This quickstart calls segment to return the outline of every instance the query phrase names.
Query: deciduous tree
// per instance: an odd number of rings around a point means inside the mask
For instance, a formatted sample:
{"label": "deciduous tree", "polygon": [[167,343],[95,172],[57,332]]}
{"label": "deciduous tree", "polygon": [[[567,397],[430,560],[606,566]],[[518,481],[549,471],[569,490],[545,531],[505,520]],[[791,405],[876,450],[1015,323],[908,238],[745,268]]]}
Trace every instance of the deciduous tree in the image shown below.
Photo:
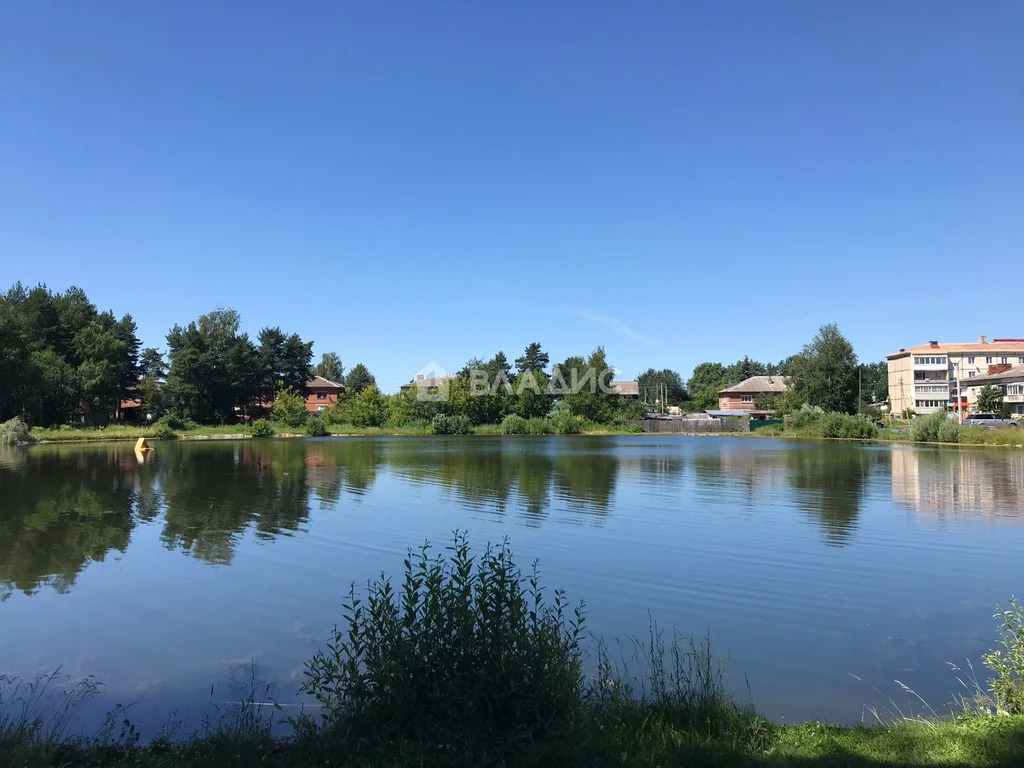
{"label": "deciduous tree", "polygon": [[991,385],[986,385],[979,390],[978,399],[978,411],[984,413],[1000,413],[1003,405],[1003,393],[998,387]]}
{"label": "deciduous tree", "polygon": [[857,359],[851,344],[840,332],[836,324],[828,324],[823,326],[812,340],[789,365],[789,386],[806,398],[809,405],[818,406],[828,411],[855,413],[857,405]]}
{"label": "deciduous tree", "polygon": [[638,381],[640,396],[644,401],[653,404],[655,400],[664,397],[665,401],[664,405],[678,405],[687,400],[687,392],[679,373],[669,369],[657,370],[650,368],[638,377]]}

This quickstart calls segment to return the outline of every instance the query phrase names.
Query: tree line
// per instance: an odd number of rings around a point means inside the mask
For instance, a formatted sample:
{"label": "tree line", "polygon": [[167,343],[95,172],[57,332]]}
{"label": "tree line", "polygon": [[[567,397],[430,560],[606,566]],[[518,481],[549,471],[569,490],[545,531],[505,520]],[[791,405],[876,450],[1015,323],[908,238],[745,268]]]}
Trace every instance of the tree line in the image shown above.
{"label": "tree line", "polygon": [[[370,375],[355,382],[350,371],[345,377],[345,395],[321,415],[331,424],[347,424],[359,427],[402,427],[417,424],[434,424],[436,432],[440,423],[473,426],[500,423],[511,417],[537,422],[553,416],[556,420],[553,425],[538,424],[539,429],[558,430],[560,414],[595,423],[608,424],[642,418],[646,409],[641,403],[589,386],[560,396],[551,393],[553,381],[573,381],[574,372],[591,371],[603,373],[602,383],[610,385],[614,377],[601,346],[586,355],[569,356],[562,362],[551,366],[549,356],[537,341],[525,346],[523,354],[511,362],[502,350],[487,359],[471,358],[458,372],[435,387],[412,386],[390,395],[379,391]],[[489,384],[483,391],[479,385],[483,380]]]}
{"label": "tree line", "polygon": [[0,421],[21,415],[31,423],[47,425],[66,422],[82,417],[103,416],[114,412],[125,395],[134,389],[138,381],[140,346],[135,323],[128,313],[118,319],[111,311],[100,312],[80,288],[73,287],[62,293],[53,293],[43,285],[29,289],[18,282],[0,298]]}
{"label": "tree line", "polygon": [[870,411],[872,403],[884,401],[888,395],[887,362],[860,363],[850,342],[844,337],[835,324],[828,324],[821,327],[815,337],[798,352],[775,363],[758,361],[747,356],[731,364],[713,361],[700,362],[685,383],[676,371],[648,369],[638,379],[642,398],[651,403],[663,392],[665,404],[678,406],[687,411],[700,412],[718,407],[719,392],[754,376],[778,376],[787,378],[789,390],[776,395],[764,394],[756,396],[755,407],[774,410],[778,416],[789,413],[805,404],[821,407],[825,410],[852,414]]}
{"label": "tree line", "polygon": [[[116,317],[111,310],[100,312],[79,287],[57,294],[42,284],[30,289],[18,283],[0,297],[0,422],[19,415],[31,424],[46,426],[84,420],[102,422],[117,413],[122,401],[138,398],[142,412],[206,424],[223,423],[265,415],[272,403],[282,402],[281,412],[290,420],[304,419],[302,402],[308,379],[315,374],[345,386],[343,398],[323,415],[326,420],[358,426],[402,426],[443,416],[464,419],[470,425],[498,423],[509,416],[539,420],[560,409],[584,420],[603,424],[639,418],[655,402],[697,412],[717,407],[719,391],[755,375],[788,375],[791,386],[787,393],[755,404],[787,413],[805,403],[852,414],[887,396],[886,363],[859,365],[851,345],[834,325],[826,325],[802,351],[776,363],[764,363],[746,356],[732,364],[701,362],[685,382],[678,371],[649,369],[638,376],[640,403],[605,392],[585,390],[556,397],[547,390],[553,379],[575,370],[607,371],[607,383],[613,378],[602,347],[552,365],[540,342],[532,342],[511,362],[501,350],[488,359],[472,358],[445,387],[444,398],[425,398],[415,386],[390,396],[379,391],[373,373],[361,362],[346,372],[339,355],[329,351],[313,366],[313,342],[275,326],[262,328],[254,339],[241,331],[237,310],[219,308],[167,333],[167,358],[156,348],[142,348],[131,315]],[[481,397],[472,392],[471,373],[482,370],[496,386]]]}

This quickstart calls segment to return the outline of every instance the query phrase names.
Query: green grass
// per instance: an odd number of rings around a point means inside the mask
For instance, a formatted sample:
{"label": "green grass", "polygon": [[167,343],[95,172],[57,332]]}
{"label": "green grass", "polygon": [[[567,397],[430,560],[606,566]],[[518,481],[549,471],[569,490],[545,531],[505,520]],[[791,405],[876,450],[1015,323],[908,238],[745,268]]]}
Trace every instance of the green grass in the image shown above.
{"label": "green grass", "polygon": [[[156,424],[142,426],[119,424],[112,424],[105,427],[64,427],[46,428],[34,427],[30,432],[37,441],[52,441],[75,442],[111,440],[136,440],[141,437],[152,438],[156,436]],[[205,425],[185,430],[175,431],[179,437],[195,437],[224,435],[247,434],[248,430],[246,426],[239,424],[232,425]]]}
{"label": "green grass", "polygon": [[[965,446],[983,446],[1024,447],[1024,427],[994,429],[983,427],[960,427],[958,445]],[[816,427],[783,427],[778,424],[757,429],[753,434],[762,437],[779,437],[809,439],[834,439],[824,438]],[[877,442],[912,442],[912,436],[907,433],[880,431],[878,436],[869,440]]]}
{"label": "green grass", "polygon": [[[606,766],[783,766],[791,768],[867,768],[871,766],[1024,766],[1024,714],[990,714],[998,710],[1017,711],[1016,700],[993,688],[986,704],[966,706],[960,716],[847,727],[810,722],[797,725],[773,724],[731,698],[708,642],[664,635],[654,626],[647,642],[635,644],[633,657],[614,664],[600,644],[585,665],[583,606],[541,585],[536,567],[524,573],[516,565],[506,543],[474,554],[459,533],[443,555],[435,556],[428,546],[408,555],[400,578],[382,577],[348,596],[340,623],[324,647],[306,663],[303,689],[318,701],[320,717],[284,718],[293,728],[289,739],[274,738],[263,689],[255,680],[237,697],[242,703],[205,724],[201,731],[179,742],[162,737],[142,746],[124,708],[112,713],[100,733],[88,738],[69,736],[76,712],[97,686],[90,679],[63,692],[54,675],[28,685],[0,677],[0,766],[186,767],[427,766],[542,766],[602,768]],[[1016,655],[1024,643],[1019,621],[1001,611],[1001,648]],[[1021,657],[1014,655],[1010,683],[1019,694]],[[631,674],[627,664],[638,664],[641,674]]]}

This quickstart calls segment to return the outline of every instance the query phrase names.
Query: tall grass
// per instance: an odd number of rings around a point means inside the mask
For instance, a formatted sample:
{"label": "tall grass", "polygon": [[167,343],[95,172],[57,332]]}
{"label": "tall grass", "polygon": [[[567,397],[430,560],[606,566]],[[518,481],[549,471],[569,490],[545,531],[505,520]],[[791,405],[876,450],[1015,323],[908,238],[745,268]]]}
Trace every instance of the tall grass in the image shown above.
{"label": "tall grass", "polygon": [[11,760],[10,765],[16,765],[18,755],[22,753],[26,755],[53,748],[67,741],[76,718],[85,702],[98,691],[100,685],[91,677],[74,684],[58,670],[30,681],[0,675],[0,765],[4,765],[4,756]]}

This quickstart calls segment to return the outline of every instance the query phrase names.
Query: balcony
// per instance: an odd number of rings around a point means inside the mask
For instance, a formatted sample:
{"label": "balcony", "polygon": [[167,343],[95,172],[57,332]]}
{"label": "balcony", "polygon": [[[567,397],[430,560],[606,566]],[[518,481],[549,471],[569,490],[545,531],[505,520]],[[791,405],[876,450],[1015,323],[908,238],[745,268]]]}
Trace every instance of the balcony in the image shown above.
{"label": "balcony", "polygon": [[915,383],[915,395],[941,395],[944,397],[948,396],[949,390],[948,385],[928,384],[923,385]]}

